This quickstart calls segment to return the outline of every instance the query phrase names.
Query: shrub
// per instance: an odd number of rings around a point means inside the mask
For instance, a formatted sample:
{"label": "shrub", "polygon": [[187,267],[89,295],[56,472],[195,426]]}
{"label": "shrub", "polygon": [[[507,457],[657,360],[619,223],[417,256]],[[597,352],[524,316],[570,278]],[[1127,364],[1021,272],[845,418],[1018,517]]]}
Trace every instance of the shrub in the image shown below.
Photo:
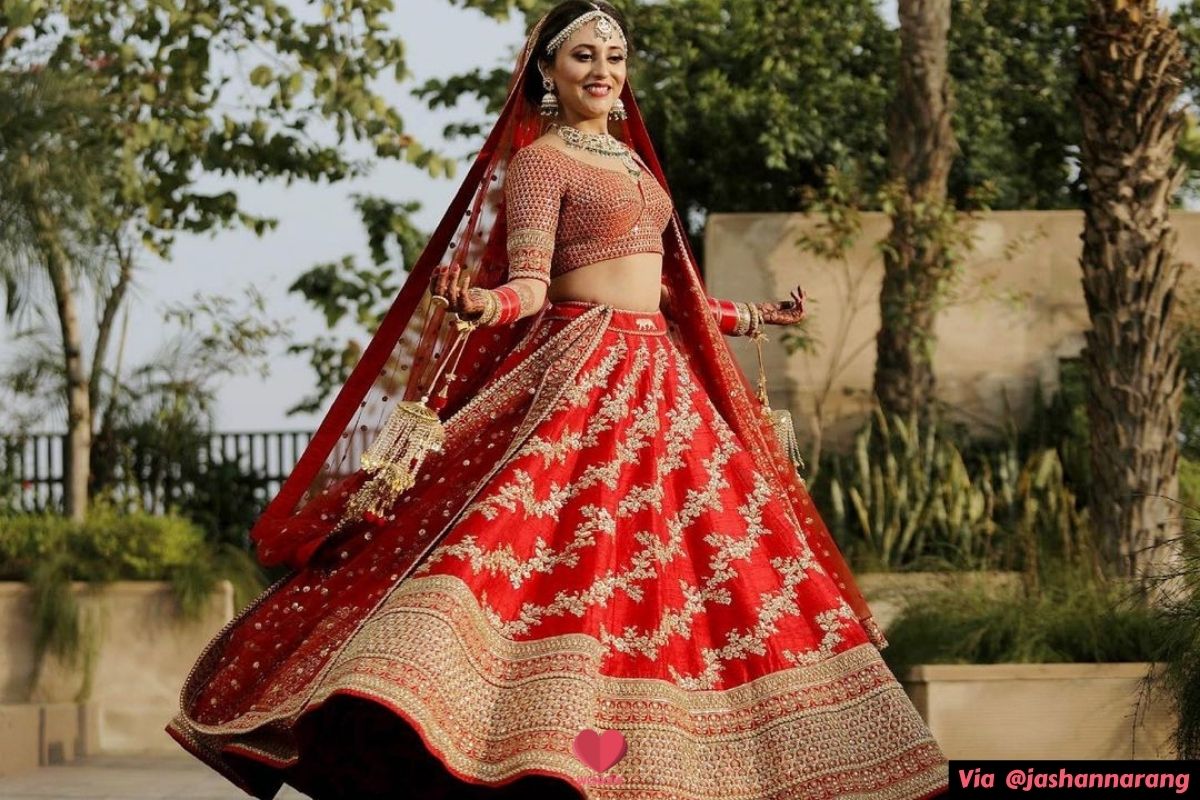
{"label": "shrub", "polygon": [[33,593],[35,652],[39,662],[46,653],[52,653],[69,666],[84,666],[85,684],[80,697],[86,697],[95,635],[82,621],[70,581],[81,581],[99,585],[116,580],[163,580],[169,582],[183,618],[197,619],[221,578],[229,578],[234,585],[238,609],[265,587],[265,579],[249,552],[228,543],[209,544],[204,530],[183,516],[139,513],[123,513],[103,502],[95,504],[82,524],[52,513],[0,515],[0,580],[28,581]]}
{"label": "shrub", "polygon": [[1071,557],[1078,551],[1088,551],[1087,515],[1068,485],[1058,449],[1040,445],[1023,452],[1015,435],[998,445],[960,444],[949,426],[940,424],[935,413],[927,419],[888,417],[876,406],[871,419],[856,435],[854,451],[845,457],[830,455],[828,468],[821,469],[821,485],[813,490],[821,507],[829,510],[829,525],[853,564],[862,571],[924,569],[948,570],[1023,569],[1041,547]]}
{"label": "shrub", "polygon": [[1009,597],[991,592],[981,582],[965,581],[951,588],[929,592],[914,599],[900,613],[887,632],[891,646],[882,652],[891,669],[899,673],[917,664],[949,663],[954,664],[1096,662],[1131,662],[1156,661],[1164,657],[1170,635],[1170,623],[1130,595],[1119,583],[1098,580],[1091,567],[1056,558],[1043,562],[1037,582],[1027,581],[1025,590]]}

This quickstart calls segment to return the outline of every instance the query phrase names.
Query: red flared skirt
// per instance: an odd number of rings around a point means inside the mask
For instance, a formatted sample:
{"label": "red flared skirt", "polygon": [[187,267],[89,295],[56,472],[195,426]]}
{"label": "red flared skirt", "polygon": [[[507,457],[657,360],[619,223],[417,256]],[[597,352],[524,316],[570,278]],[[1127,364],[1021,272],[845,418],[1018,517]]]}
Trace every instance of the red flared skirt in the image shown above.
{"label": "red flared skirt", "polygon": [[819,798],[919,798],[941,793],[948,783],[947,761],[911,702],[806,542],[804,521],[778,502],[667,333],[664,315],[577,301],[550,304],[480,393],[446,422],[447,444],[424,465],[418,484],[401,497],[385,525],[338,540],[258,597],[209,644],[182,688],[182,707],[167,729],[184,747],[255,797],[272,798],[285,781],[316,798],[567,797],[684,800]]}

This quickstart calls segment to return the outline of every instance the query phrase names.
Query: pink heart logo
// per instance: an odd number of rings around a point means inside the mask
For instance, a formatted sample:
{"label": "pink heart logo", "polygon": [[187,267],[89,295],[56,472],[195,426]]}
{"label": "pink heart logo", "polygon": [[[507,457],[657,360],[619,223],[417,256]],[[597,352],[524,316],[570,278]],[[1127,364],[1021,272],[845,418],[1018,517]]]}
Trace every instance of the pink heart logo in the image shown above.
{"label": "pink heart logo", "polygon": [[579,759],[597,772],[602,772],[608,769],[625,755],[627,750],[627,743],[622,733],[616,730],[606,730],[601,733],[591,729],[584,729],[574,738],[573,751]]}

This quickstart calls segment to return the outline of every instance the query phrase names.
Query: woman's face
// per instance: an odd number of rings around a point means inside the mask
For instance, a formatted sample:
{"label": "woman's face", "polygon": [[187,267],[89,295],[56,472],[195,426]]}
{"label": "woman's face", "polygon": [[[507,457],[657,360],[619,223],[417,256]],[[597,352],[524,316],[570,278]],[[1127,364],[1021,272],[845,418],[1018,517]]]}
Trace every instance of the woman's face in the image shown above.
{"label": "woman's face", "polygon": [[556,86],[562,116],[567,124],[574,125],[582,121],[599,120],[598,130],[606,130],[607,116],[623,88],[626,77],[626,50],[619,35],[612,35],[606,42],[597,35],[595,21],[591,21],[573,33],[556,51],[554,63],[546,70]]}

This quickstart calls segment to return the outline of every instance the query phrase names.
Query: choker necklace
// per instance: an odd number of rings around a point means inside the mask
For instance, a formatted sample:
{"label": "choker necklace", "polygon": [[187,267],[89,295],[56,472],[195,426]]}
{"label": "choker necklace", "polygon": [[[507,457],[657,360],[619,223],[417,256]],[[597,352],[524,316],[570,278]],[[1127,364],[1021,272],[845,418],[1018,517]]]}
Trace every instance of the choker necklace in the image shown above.
{"label": "choker necklace", "polygon": [[564,141],[569,146],[602,155],[617,157],[631,176],[636,179],[640,178],[641,169],[634,160],[628,147],[617,138],[608,133],[598,134],[584,132],[572,126],[555,123],[549,125]]}

